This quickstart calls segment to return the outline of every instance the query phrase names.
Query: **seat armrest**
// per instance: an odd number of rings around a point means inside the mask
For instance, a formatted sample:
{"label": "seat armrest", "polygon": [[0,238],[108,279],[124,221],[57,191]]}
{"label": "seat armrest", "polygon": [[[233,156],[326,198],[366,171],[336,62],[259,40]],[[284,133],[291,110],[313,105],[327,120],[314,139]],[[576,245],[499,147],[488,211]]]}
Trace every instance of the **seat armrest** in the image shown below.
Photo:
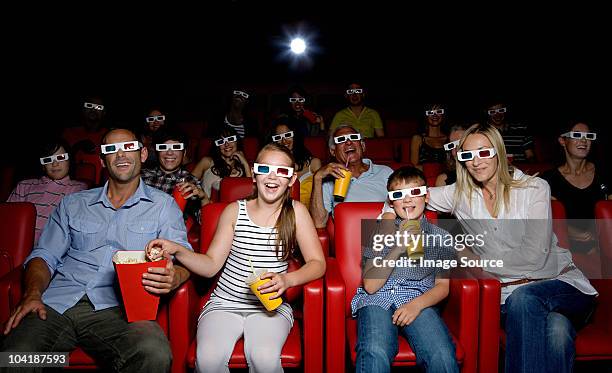
{"label": "seat armrest", "polygon": [[464,349],[465,355],[462,368],[462,372],[476,372],[477,368],[478,348],[478,322],[479,300],[479,287],[477,279],[465,278],[450,278],[449,295],[443,310],[443,318],[449,329]]}
{"label": "seat armrest", "polygon": [[324,280],[321,278],[308,283],[303,286],[303,332],[304,338],[303,342],[304,358],[304,373],[317,373],[323,371],[323,356],[324,314]]}
{"label": "seat armrest", "polygon": [[325,278],[326,300],[325,310],[326,320],[325,350],[326,354],[325,358],[326,362],[326,372],[343,373],[345,369],[346,341],[346,325],[345,304],[345,297],[346,287],[340,271],[338,263],[335,258],[327,258],[327,268]]}
{"label": "seat armrest", "polygon": [[317,234],[322,247],[323,252],[325,257],[329,257],[329,252],[330,238],[326,228],[317,228]]}
{"label": "seat armrest", "polygon": [[195,316],[200,298],[196,292],[193,278],[191,277],[176,289],[169,301],[169,339],[173,354],[172,373],[181,373],[186,372],[186,359],[189,346],[195,335],[196,327],[195,322],[198,318]]}

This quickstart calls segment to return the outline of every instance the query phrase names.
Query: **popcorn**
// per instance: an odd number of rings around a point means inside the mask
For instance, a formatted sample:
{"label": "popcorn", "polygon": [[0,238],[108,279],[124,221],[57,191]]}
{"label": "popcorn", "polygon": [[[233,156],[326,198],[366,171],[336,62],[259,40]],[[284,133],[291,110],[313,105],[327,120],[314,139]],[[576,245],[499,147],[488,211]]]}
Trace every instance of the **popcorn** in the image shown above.
{"label": "popcorn", "polygon": [[[152,248],[150,251],[149,255],[147,256],[147,260],[150,261],[158,261],[163,259],[163,256],[160,256],[161,252],[160,250],[156,248]],[[151,257],[157,257],[156,259],[152,260]]]}

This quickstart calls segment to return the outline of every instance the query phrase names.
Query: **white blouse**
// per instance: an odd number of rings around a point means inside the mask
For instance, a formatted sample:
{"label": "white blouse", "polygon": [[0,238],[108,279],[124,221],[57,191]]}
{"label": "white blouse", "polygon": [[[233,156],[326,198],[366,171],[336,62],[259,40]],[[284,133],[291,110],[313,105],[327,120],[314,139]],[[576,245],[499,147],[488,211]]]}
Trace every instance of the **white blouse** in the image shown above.
{"label": "white blouse", "polygon": [[[473,252],[482,259],[503,260],[503,267],[483,267],[502,282],[509,282],[525,278],[542,279],[558,279],[571,285],[583,293],[593,295],[597,293],[582,272],[573,265],[572,256],[569,250],[559,247],[557,239],[552,230],[552,218],[550,196],[550,188],[547,182],[540,178],[534,177],[523,186],[511,189],[508,209],[503,204],[498,218],[493,218],[487,209],[481,190],[477,188],[472,193],[471,203],[467,196],[462,197],[453,209],[456,185],[429,188],[429,197],[428,208],[440,212],[451,213],[457,217],[465,233],[474,235],[483,234],[485,245],[472,247]],[[522,285],[513,285],[502,288],[502,304],[513,290]],[[515,168],[514,175],[515,180],[526,178],[526,174]],[[568,266],[573,269],[560,274]]]}

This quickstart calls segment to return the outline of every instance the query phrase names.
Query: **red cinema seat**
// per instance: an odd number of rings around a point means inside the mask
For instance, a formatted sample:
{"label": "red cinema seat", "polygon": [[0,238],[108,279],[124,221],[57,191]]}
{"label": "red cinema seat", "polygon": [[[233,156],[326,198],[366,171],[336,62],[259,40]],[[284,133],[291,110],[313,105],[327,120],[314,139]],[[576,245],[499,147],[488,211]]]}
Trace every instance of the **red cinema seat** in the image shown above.
{"label": "red cinema seat", "polygon": [[0,201],[6,201],[10,195],[11,191],[13,190],[14,186],[15,167],[11,165],[0,165]]}
{"label": "red cinema seat", "polygon": [[22,265],[32,249],[34,242],[36,219],[36,209],[33,203],[27,202],[12,202],[8,203],[0,203],[0,278],[14,268]]}
{"label": "red cinema seat", "polygon": [[[219,194],[219,202],[231,202],[251,196],[254,190],[254,184],[251,177],[226,177],[221,180]],[[291,199],[299,201],[300,195],[300,187],[299,180],[296,180],[291,190]]]}
{"label": "red cinema seat", "polygon": [[245,137],[242,141],[244,154],[249,164],[253,164],[255,160],[259,151],[259,141],[257,137]]}
{"label": "red cinema seat", "polygon": [[78,170],[80,164],[87,164],[91,166],[84,166],[89,168],[93,166],[95,170],[94,175],[95,179],[93,185],[96,186],[100,185],[102,182],[102,177],[103,169],[100,157],[98,154],[92,154],[86,153],[82,151],[78,151],[75,156],[75,160],[76,160],[75,164]]}
{"label": "red cinema seat", "polygon": [[214,141],[210,138],[201,138],[199,142],[198,151],[198,159],[194,160],[196,163],[202,158],[206,156],[211,156],[212,150],[213,145],[214,147]]}
{"label": "red cinema seat", "polygon": [[597,201],[595,208],[595,215],[599,239],[602,278],[608,279],[612,279],[612,201],[608,200],[604,201]]}
{"label": "red cinema seat", "polygon": [[[286,300],[292,303],[294,308],[295,322],[291,330],[281,353],[282,366],[286,368],[293,367],[293,368],[302,367],[305,373],[317,373],[322,371],[323,367],[323,279],[318,279],[303,286],[290,289],[286,294]],[[196,351],[196,341],[195,337],[199,312],[209,298],[215,286],[211,286],[204,295],[199,295],[194,287],[191,288],[191,304],[179,313],[177,317],[183,320],[187,314],[187,321],[181,330],[181,338],[172,345],[173,351],[185,352],[184,369],[195,367]],[[201,216],[203,217],[200,252],[205,253],[214,236],[220,215],[228,203],[212,203],[203,207]],[[242,338],[237,342],[228,364],[230,368],[247,368],[247,362],[244,352],[244,341]],[[295,269],[296,265],[291,265],[290,270]],[[192,285],[199,281],[190,281]]]}
{"label": "red cinema seat", "polygon": [[387,119],[385,122],[385,135],[389,137],[407,137],[409,138],[416,134],[418,130],[418,121],[411,119]]}
{"label": "red cinema seat", "polygon": [[96,167],[89,163],[75,163],[75,179],[86,183],[88,188],[90,188],[96,185],[96,179],[98,178],[97,171]]}
{"label": "red cinema seat", "polygon": [[444,168],[444,164],[436,162],[425,162],[427,163],[423,163],[423,172],[426,178],[427,179],[432,178],[436,178],[439,174],[443,172]]}
{"label": "red cinema seat", "polygon": [[326,163],[330,156],[328,145],[326,137],[304,137],[304,143],[305,147],[310,151],[313,156],[320,159],[324,165]]}
{"label": "red cinema seat", "polygon": [[369,138],[365,140],[366,149],[365,153],[365,157],[371,159],[374,163],[379,164],[389,164],[395,162],[398,158],[396,146],[394,139],[388,138]]}
{"label": "red cinema seat", "polygon": [[[344,202],[335,208],[335,250],[336,258],[329,258],[326,277],[326,347],[326,367],[328,372],[340,373],[345,371],[345,360],[348,352],[354,365],[356,357],[355,347],[357,340],[357,320],[351,317],[351,301],[361,283],[361,257],[361,219],[375,219],[381,211],[382,203],[364,202]],[[442,316],[452,334],[457,346],[457,357],[463,372],[475,372],[477,367],[478,329],[478,282],[474,279],[451,279],[449,296],[443,306]],[[416,366],[416,357],[406,340],[400,336],[399,351],[392,366]]]}

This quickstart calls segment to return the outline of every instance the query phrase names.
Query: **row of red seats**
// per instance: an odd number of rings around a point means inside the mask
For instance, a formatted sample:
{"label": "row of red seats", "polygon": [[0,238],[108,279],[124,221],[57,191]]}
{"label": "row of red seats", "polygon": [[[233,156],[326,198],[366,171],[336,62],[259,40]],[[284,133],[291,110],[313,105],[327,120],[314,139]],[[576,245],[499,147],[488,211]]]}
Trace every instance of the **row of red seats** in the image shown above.
{"label": "row of red seats", "polygon": [[[296,322],[281,353],[284,367],[303,367],[305,372],[321,372],[324,364],[328,372],[344,371],[347,351],[353,363],[355,358],[356,324],[350,313],[350,300],[361,280],[360,270],[361,252],[361,219],[374,219],[381,209],[382,203],[343,203],[335,209],[336,226],[334,235],[335,257],[328,257],[328,269],[324,280],[314,281],[288,294],[288,300],[295,304]],[[503,332],[499,327],[499,310],[500,288],[498,280],[480,275],[472,277],[452,279],[449,298],[444,302],[442,314],[457,345],[457,358],[464,372],[497,372],[500,340],[503,346]],[[197,314],[209,295],[214,283],[203,279],[192,278],[161,304],[157,319],[170,341],[174,355],[173,372],[183,372],[189,367],[193,368],[195,360],[195,335]],[[0,214],[3,232],[1,245],[12,249],[14,269],[0,279],[0,321],[5,321],[20,299],[22,269],[20,263],[32,247],[35,212],[29,203],[0,204]],[[599,292],[598,305],[591,323],[579,332],[576,341],[576,360],[612,360],[612,345],[609,336],[612,331],[612,322],[608,316],[612,311],[612,279],[591,280]],[[608,266],[601,271],[609,277],[612,272],[612,201],[600,201],[596,207],[603,264]],[[205,252],[213,237],[220,214],[228,203],[207,204],[202,211],[203,220],[199,252]],[[562,246],[568,247],[567,230],[563,205],[557,201],[552,201],[554,223],[553,227]],[[401,338],[399,352],[393,364],[397,366],[416,365],[415,356],[407,343]],[[70,357],[71,368],[91,367],[94,361],[78,348]],[[246,367],[242,341],[237,344],[230,361],[230,367]],[[324,232],[319,232],[324,248],[330,244]],[[7,224],[15,221],[21,230]],[[435,221],[436,217],[430,213],[429,217]]]}

